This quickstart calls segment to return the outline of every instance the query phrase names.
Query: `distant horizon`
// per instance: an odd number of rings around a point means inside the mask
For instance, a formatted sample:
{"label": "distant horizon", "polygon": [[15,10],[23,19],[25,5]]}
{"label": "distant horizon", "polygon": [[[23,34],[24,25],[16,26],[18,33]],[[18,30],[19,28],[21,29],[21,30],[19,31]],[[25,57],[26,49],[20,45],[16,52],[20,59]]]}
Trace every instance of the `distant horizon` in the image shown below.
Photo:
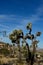
{"label": "distant horizon", "polygon": [[[33,34],[37,32],[38,31],[42,32],[41,36],[38,38],[37,38],[40,42],[39,41],[38,47],[43,48],[43,0],[0,0],[0,31],[7,31],[7,35],[9,35],[13,30],[18,29],[22,29],[25,35],[28,31],[26,29],[26,24],[27,26],[28,22],[31,22],[33,26],[32,27],[32,32]],[[3,33],[0,33],[0,41],[7,42],[7,43],[11,43],[11,40],[7,37],[3,37]],[[2,37],[2,41],[1,39]]]}

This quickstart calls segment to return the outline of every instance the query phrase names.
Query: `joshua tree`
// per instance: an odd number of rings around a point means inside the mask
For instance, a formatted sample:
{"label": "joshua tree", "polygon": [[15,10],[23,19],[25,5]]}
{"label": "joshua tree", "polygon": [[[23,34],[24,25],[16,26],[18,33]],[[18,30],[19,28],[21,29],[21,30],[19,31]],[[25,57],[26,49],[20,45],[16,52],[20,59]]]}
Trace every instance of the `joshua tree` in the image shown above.
{"label": "joshua tree", "polygon": [[[33,24],[29,23],[26,28],[28,28],[26,29],[30,31],[24,36],[23,31],[21,30],[14,30],[12,34],[10,34],[9,38],[11,39],[12,43],[16,43],[18,45],[19,51],[19,61],[21,57],[20,54],[21,56],[20,49],[20,40],[22,37],[23,41],[27,44],[26,45],[28,51],[27,55],[26,60],[28,64],[29,65],[33,65],[34,61],[34,58],[36,50],[36,46],[39,41],[35,39],[42,34],[40,33],[42,32],[38,32],[34,35],[33,33],[32,35],[32,25]],[[25,41],[28,39],[32,41],[32,50],[33,48],[32,53],[31,53],[29,46],[29,44]]]}
{"label": "joshua tree", "polygon": [[[20,49],[20,38],[23,38],[23,34],[22,30],[14,30],[12,34],[10,34],[9,38],[11,39],[12,43],[16,43],[18,45],[18,49],[19,57],[19,61],[21,58],[20,54],[21,56]],[[13,52],[14,54],[14,51]]]}
{"label": "joshua tree", "polygon": [[32,42],[32,49],[33,47],[32,54],[29,48],[28,42],[26,45],[28,49],[28,58],[27,56],[26,60],[28,64],[29,65],[33,65],[34,61],[34,58],[36,50],[36,46],[39,41],[36,40],[37,37],[41,35],[41,32],[37,32],[34,36],[34,34],[31,34],[32,30],[32,24],[30,22],[27,26],[27,28],[29,31],[30,32],[26,35],[25,39],[27,39],[27,38],[31,40]]}

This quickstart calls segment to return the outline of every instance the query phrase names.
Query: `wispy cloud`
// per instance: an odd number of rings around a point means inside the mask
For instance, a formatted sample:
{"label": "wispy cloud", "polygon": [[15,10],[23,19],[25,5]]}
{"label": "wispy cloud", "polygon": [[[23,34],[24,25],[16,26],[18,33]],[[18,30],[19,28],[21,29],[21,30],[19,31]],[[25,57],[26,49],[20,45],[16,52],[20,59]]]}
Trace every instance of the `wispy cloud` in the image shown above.
{"label": "wispy cloud", "polygon": [[[43,16],[43,6],[41,6],[35,10],[35,14],[30,15],[32,16],[26,17],[15,15],[0,15],[0,19],[4,20],[2,19],[6,20],[12,20],[13,23],[16,19],[17,22],[18,20],[23,21],[23,20],[26,21],[33,21],[31,22],[39,20],[43,20],[43,18],[40,18],[40,16]],[[13,22],[13,20],[14,20],[14,21]],[[1,22],[1,21],[0,20],[0,22]],[[11,21],[9,21],[9,22],[10,22]]]}
{"label": "wispy cloud", "polygon": [[9,20],[15,20],[15,18],[16,20],[15,15],[0,15],[0,19]]}
{"label": "wispy cloud", "polygon": [[[43,5],[41,6],[35,10],[35,14],[33,14],[30,16],[26,17],[15,15],[0,15],[0,21],[1,25],[0,23],[0,26],[4,28],[9,28],[13,29],[14,27],[19,28],[23,28],[24,30],[24,25],[25,25],[29,22],[35,23],[40,20],[43,21],[43,18],[40,16],[43,16]],[[3,23],[1,23],[2,22],[4,22],[4,24],[7,20],[8,24],[11,23],[9,24],[11,25],[7,25],[7,22],[5,26]]]}
{"label": "wispy cloud", "polygon": [[40,20],[43,20],[43,6],[41,6],[35,10],[35,14],[33,14],[29,17],[26,18],[28,19],[24,19],[24,22],[28,23],[26,22],[32,22],[32,23],[36,22]]}
{"label": "wispy cloud", "polygon": [[8,26],[1,24],[0,25],[1,27],[6,28],[10,28]]}
{"label": "wispy cloud", "polygon": [[[4,20],[12,20],[12,23],[14,19],[14,21],[17,20],[21,20],[22,18],[26,18],[25,17],[17,15],[11,15],[13,14],[7,15],[8,14],[4,15],[0,15],[0,19]],[[11,21],[9,21],[9,22],[10,22]]]}

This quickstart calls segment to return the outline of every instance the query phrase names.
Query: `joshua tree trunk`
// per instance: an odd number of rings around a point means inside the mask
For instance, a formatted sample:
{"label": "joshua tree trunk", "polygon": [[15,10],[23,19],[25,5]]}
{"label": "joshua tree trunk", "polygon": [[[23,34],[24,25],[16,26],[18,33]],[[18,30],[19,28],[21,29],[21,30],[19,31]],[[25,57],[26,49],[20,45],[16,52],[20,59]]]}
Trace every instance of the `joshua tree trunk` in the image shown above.
{"label": "joshua tree trunk", "polygon": [[33,49],[31,61],[31,65],[33,65],[34,61],[35,51],[35,45],[33,45]]}
{"label": "joshua tree trunk", "polygon": [[20,44],[20,40],[18,40],[18,45],[17,43],[18,47],[18,59],[20,63],[21,60],[21,51]]}
{"label": "joshua tree trunk", "polygon": [[31,52],[30,52],[28,43],[26,44],[28,52],[27,55],[28,55],[26,59],[27,63],[27,65],[31,65]]}
{"label": "joshua tree trunk", "polygon": [[26,45],[28,50],[28,55],[26,61],[27,61],[27,65],[33,65],[34,63],[34,58],[36,50],[35,43],[34,41],[34,44],[32,40],[33,50],[31,54],[31,51],[29,49],[29,45],[28,44]]}
{"label": "joshua tree trunk", "polygon": [[13,42],[13,54],[14,56],[15,48],[15,44]]}
{"label": "joshua tree trunk", "polygon": [[36,48],[35,44],[36,45],[35,39],[33,43],[33,41],[32,39],[33,50],[32,53],[31,64],[32,65],[34,64],[34,58],[35,60],[34,56],[35,57]]}

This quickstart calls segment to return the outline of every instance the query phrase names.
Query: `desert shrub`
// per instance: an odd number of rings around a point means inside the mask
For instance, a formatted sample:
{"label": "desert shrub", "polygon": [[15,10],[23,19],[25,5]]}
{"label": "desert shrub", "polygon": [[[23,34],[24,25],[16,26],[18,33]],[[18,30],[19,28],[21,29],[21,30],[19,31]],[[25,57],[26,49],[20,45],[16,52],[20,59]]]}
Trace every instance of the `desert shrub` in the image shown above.
{"label": "desert shrub", "polygon": [[10,52],[8,49],[4,48],[3,48],[1,49],[0,50],[0,54],[4,54],[5,56],[11,53]]}

